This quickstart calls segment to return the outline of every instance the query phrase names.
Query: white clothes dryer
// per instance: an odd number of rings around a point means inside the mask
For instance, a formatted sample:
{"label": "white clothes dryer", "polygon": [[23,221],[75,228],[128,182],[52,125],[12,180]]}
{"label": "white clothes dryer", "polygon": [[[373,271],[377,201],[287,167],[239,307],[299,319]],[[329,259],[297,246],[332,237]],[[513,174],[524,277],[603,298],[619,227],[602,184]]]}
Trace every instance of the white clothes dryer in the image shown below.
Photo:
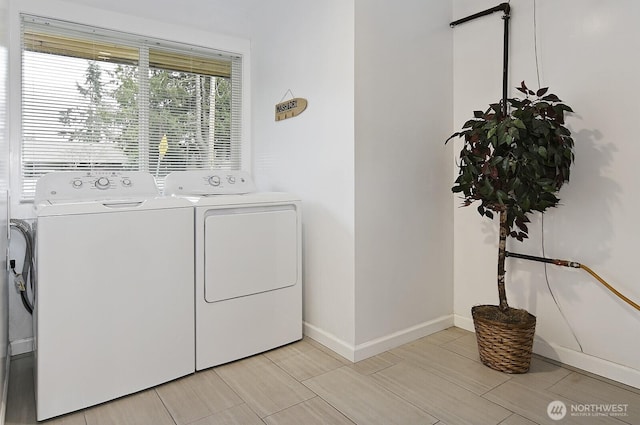
{"label": "white clothes dryer", "polygon": [[97,404],[145,389],[195,371],[194,332],[193,206],[184,199],[160,197],[153,176],[140,172],[61,172],[44,175],[37,183],[35,204],[36,216],[36,253],[37,287],[34,317],[36,413],[39,421]]}
{"label": "white clothes dryer", "polygon": [[170,173],[165,180],[165,194],[187,198],[193,203],[195,212],[196,369],[200,370],[239,359],[302,339],[301,205],[301,201],[295,196],[285,193],[256,192],[249,175],[240,171],[199,170]]}

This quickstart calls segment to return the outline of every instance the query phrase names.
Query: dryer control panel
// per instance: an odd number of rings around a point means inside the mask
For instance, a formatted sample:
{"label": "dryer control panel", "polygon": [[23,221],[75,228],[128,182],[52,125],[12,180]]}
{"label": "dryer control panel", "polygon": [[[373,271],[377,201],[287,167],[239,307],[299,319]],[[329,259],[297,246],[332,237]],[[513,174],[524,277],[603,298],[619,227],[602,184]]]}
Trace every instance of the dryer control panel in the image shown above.
{"label": "dryer control panel", "polygon": [[190,170],[188,171],[179,171],[171,173],[165,177],[164,191],[165,195],[192,196],[203,196],[227,194],[239,194],[255,192],[256,188],[251,177],[248,173],[238,170]]}
{"label": "dryer control panel", "polygon": [[154,177],[149,173],[137,171],[125,172],[102,171],[78,172],[52,172],[41,177],[37,182],[34,203],[36,205],[43,202],[55,203],[60,202],[81,202],[101,200],[144,198],[160,196]]}

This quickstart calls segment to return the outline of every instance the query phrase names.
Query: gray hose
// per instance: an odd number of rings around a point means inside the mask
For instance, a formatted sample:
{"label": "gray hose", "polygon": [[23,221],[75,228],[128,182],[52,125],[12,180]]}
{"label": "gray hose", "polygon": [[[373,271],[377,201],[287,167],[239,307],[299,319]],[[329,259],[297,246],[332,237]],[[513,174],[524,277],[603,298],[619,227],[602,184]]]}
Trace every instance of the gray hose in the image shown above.
{"label": "gray hose", "polygon": [[[22,277],[28,279],[29,285],[25,285],[25,291],[21,291],[22,302],[26,310],[32,315],[35,301],[35,269],[33,265],[33,252],[34,247],[33,240],[33,233],[30,224],[24,220],[16,219],[10,219],[10,225],[21,233],[25,241],[25,255],[22,270]],[[34,301],[30,301],[27,291],[30,286]]]}

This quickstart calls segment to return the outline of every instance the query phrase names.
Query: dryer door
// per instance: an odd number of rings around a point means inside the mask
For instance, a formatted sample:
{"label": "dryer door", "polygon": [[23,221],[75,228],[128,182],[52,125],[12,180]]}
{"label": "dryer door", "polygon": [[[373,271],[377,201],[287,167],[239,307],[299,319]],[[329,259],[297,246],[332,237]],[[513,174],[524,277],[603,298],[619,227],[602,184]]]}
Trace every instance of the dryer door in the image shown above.
{"label": "dryer door", "polygon": [[297,213],[295,205],[277,205],[279,206],[212,209],[205,216],[205,301],[211,303],[273,290],[295,285],[298,279],[298,260]]}

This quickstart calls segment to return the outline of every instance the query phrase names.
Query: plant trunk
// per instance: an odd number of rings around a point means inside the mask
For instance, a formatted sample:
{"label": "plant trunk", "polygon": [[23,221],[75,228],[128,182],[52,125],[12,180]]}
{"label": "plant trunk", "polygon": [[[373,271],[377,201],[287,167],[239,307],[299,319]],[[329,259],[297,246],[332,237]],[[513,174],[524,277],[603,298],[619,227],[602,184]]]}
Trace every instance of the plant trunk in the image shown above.
{"label": "plant trunk", "polygon": [[217,91],[216,87],[218,83],[217,78],[212,76],[210,79],[209,114],[209,128],[207,149],[207,164],[209,168],[213,168],[215,164],[215,129],[216,113]]}
{"label": "plant trunk", "polygon": [[[195,75],[195,93],[196,97],[195,106],[195,122],[196,126],[195,135],[195,140],[197,148],[198,153],[200,153],[204,150],[204,146],[202,134],[202,123],[203,119],[202,112],[202,103],[203,99],[202,92],[202,83],[201,79],[199,75]],[[196,161],[199,161],[195,164],[189,164],[194,166],[202,166],[202,159],[201,155]]]}
{"label": "plant trunk", "polygon": [[505,286],[505,276],[506,272],[505,268],[506,246],[506,239],[508,231],[507,224],[507,214],[506,209],[501,209],[499,219],[500,223],[499,238],[498,261],[497,278],[499,301],[499,309],[504,312],[509,308],[507,301]]}

